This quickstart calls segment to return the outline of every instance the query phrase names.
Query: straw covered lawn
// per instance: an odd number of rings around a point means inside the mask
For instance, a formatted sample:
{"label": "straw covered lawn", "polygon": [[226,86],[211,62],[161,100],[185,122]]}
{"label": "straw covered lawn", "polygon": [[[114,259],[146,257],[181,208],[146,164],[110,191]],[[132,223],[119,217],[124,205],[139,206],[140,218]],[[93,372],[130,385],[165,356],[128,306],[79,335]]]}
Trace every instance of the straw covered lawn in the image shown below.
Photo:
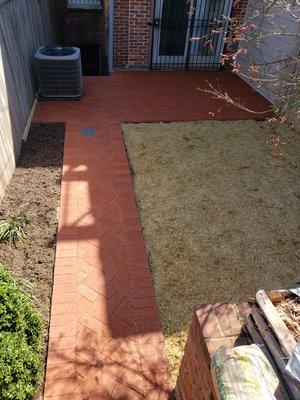
{"label": "straw covered lawn", "polygon": [[134,179],[134,185],[154,280],[157,299],[161,315],[168,356],[174,378],[178,369],[193,308],[196,304],[249,298],[262,288],[266,290],[284,287],[299,279],[300,271],[297,256],[297,227],[299,198],[296,181],[299,176],[299,166],[296,159],[300,149],[296,133],[285,128],[277,128],[283,142],[280,149],[283,154],[281,163],[272,165],[271,137],[273,127],[268,123],[249,121],[208,121],[204,122],[139,124],[123,124],[124,137]]}

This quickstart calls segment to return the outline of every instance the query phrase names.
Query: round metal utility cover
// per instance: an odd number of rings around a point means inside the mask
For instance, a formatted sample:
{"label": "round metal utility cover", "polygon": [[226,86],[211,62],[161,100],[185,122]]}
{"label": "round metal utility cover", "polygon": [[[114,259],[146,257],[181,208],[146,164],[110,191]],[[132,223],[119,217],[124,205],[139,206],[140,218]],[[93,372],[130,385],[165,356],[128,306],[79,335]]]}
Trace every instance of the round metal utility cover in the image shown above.
{"label": "round metal utility cover", "polygon": [[84,128],[81,132],[82,135],[85,136],[95,136],[96,134],[96,129],[94,128]]}

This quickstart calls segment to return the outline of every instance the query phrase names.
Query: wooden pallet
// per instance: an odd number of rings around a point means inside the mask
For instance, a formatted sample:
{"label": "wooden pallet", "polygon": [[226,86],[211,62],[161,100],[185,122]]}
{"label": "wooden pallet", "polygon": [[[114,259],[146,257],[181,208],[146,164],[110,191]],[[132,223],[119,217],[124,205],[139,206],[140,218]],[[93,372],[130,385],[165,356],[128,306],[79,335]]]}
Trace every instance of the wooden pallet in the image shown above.
{"label": "wooden pallet", "polygon": [[300,398],[300,389],[295,387],[290,381],[286,379],[283,373],[287,363],[296,345],[296,341],[277,311],[273,303],[294,295],[291,292],[284,290],[268,292],[268,295],[265,291],[261,290],[256,293],[255,301],[252,306],[251,314],[245,318],[244,325],[249,334],[254,342],[262,346],[266,354],[273,366],[277,371],[280,378],[290,398],[296,400]]}

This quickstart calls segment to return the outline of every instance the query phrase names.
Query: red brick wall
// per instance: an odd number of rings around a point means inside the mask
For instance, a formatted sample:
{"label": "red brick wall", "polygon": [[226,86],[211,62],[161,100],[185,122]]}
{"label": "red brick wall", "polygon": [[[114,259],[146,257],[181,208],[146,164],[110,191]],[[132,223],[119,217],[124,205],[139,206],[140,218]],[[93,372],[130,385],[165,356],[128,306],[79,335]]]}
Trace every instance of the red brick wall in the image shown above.
{"label": "red brick wall", "polygon": [[103,40],[104,36],[104,26],[101,15],[99,10],[78,10],[71,10],[64,16],[63,31],[63,39],[66,44],[72,44],[76,43],[87,44],[99,44]]}
{"label": "red brick wall", "polygon": [[99,10],[71,9],[67,7],[67,0],[56,0],[57,19],[58,23],[61,42],[71,45],[75,43],[90,44],[97,44],[102,39],[103,35],[102,16]]}
{"label": "red brick wall", "polygon": [[[228,34],[227,42],[224,48],[224,54],[230,54],[234,52],[238,49],[238,42],[234,40],[234,27],[242,25],[245,18],[245,15],[247,10],[248,0],[236,0],[233,2],[233,6],[231,16],[231,21],[232,29],[229,35]],[[225,64],[225,68],[231,68],[231,66],[230,62],[226,62]]]}
{"label": "red brick wall", "polygon": [[235,0],[233,4],[233,8],[231,17],[236,20],[240,23],[242,23],[244,19],[246,12],[247,8],[248,0]]}
{"label": "red brick wall", "polygon": [[107,45],[108,41],[106,32],[106,28],[108,12],[107,0],[104,3],[104,11],[96,10],[73,9],[67,8],[67,0],[56,0],[56,7],[57,23],[59,32],[60,42],[62,44],[73,46],[90,45],[99,45],[101,54],[101,62],[104,69],[107,68]]}
{"label": "red brick wall", "polygon": [[151,30],[148,24],[151,19],[152,0],[115,0],[115,13],[114,52],[114,68],[124,68],[145,69],[150,67],[150,49],[151,45],[150,40],[150,34]]}
{"label": "red brick wall", "polygon": [[114,67],[119,68],[123,68],[128,65],[129,39],[129,1],[115,0],[114,23]]}

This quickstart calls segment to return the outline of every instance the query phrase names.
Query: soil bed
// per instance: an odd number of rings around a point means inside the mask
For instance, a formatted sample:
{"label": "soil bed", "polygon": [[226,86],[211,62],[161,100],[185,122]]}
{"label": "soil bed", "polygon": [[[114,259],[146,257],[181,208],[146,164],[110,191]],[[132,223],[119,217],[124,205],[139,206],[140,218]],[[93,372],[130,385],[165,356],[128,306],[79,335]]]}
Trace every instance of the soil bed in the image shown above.
{"label": "soil bed", "polygon": [[[297,228],[299,197],[297,193],[299,138],[293,131],[254,121],[208,121],[204,122],[145,124],[123,124],[124,137],[134,178],[134,185],[155,285],[156,294],[161,316],[168,356],[174,378],[177,373],[193,308],[196,304],[245,299],[254,296],[258,289],[268,290],[282,288],[300,279],[297,246]],[[274,129],[279,131],[282,141],[280,150],[283,154],[281,162],[276,165],[272,164],[272,141]]]}
{"label": "soil bed", "polygon": [[19,211],[24,212],[30,220],[26,230],[27,235],[24,244],[17,242],[16,246],[8,243],[0,243],[0,262],[7,269],[11,271],[15,278],[23,279],[25,289],[31,294],[37,307],[42,314],[45,326],[45,345],[47,340],[49,321],[50,301],[51,297],[55,254],[55,247],[58,219],[58,210],[60,194],[65,126],[61,124],[36,124],[31,127],[26,144],[23,144],[17,167],[0,206],[0,219],[3,219]]}

